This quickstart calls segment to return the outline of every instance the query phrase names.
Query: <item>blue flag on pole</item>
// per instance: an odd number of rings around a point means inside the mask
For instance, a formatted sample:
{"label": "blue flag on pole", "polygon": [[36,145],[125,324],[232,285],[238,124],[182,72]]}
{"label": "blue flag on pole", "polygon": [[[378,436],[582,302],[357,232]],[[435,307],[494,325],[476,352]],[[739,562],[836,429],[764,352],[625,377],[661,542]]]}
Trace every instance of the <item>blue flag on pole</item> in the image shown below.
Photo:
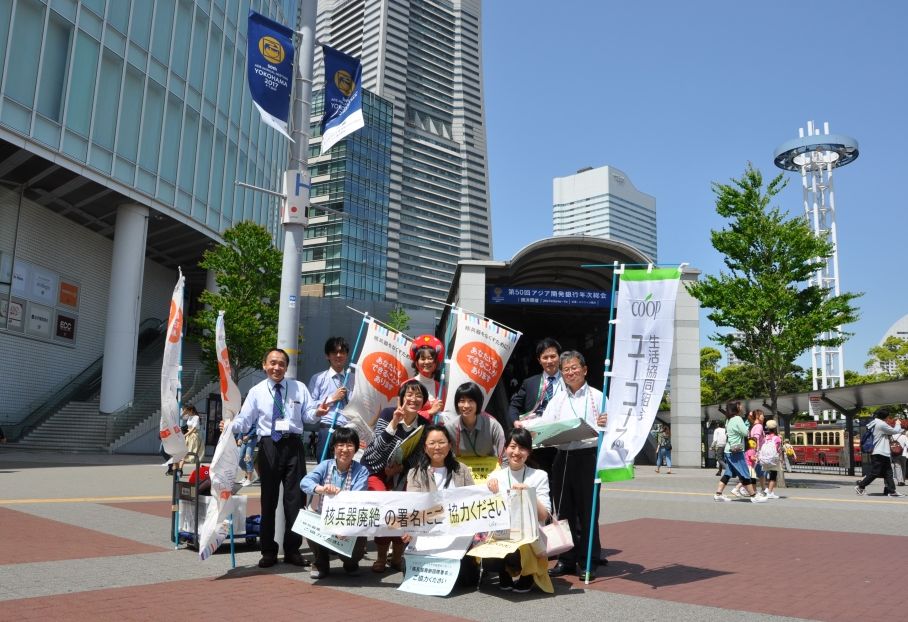
{"label": "blue flag on pole", "polygon": [[250,10],[248,21],[247,37],[248,47],[247,57],[248,65],[247,72],[249,86],[253,101],[264,122],[289,138],[288,123],[294,60],[293,33],[291,29],[260,14]]}
{"label": "blue flag on pole", "polygon": [[321,154],[325,154],[332,146],[348,135],[365,126],[362,109],[361,74],[361,64],[359,60],[327,46],[323,45],[325,76],[324,101],[324,112],[321,124],[322,133]]}

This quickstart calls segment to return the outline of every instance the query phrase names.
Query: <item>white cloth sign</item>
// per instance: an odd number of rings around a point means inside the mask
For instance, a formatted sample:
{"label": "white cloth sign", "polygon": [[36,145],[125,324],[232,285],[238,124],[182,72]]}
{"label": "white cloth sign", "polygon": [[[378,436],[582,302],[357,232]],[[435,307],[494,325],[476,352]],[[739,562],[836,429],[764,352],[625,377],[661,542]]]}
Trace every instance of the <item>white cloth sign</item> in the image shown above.
{"label": "white cloth sign", "polygon": [[344,491],[324,500],[322,511],[322,532],[336,535],[398,536],[404,533],[434,535],[471,535],[480,532],[511,528],[506,500],[503,495],[492,493],[484,486],[468,486],[432,492],[402,492]]}
{"label": "white cloth sign", "polygon": [[673,342],[675,301],[681,273],[677,268],[651,270],[626,270],[621,274],[617,302],[617,322],[615,332],[615,345],[607,405],[608,421],[598,457],[597,470],[601,481],[619,481],[632,479],[634,458],[644,445],[653,424],[669,373]]}
{"label": "white cloth sign", "polygon": [[398,589],[402,591],[423,595],[442,596],[449,594],[455,585],[460,569],[460,560],[408,554],[405,558],[406,565],[405,572],[405,578]]}
{"label": "white cloth sign", "polygon": [[318,513],[304,509],[299,512],[292,528],[293,531],[335,552],[351,558],[356,541],[356,537],[346,537],[332,536],[322,532],[321,517]]}
{"label": "white cloth sign", "polygon": [[181,431],[179,402],[181,386],[180,376],[183,323],[183,300],[184,278],[180,270],[178,280],[173,292],[170,306],[162,365],[161,384],[161,413],[159,430],[163,448],[175,463],[182,459],[187,452],[184,436]]}
{"label": "white cloth sign", "polygon": [[356,429],[363,447],[368,444],[374,436],[370,422],[383,409],[397,403],[397,396],[400,386],[409,376],[406,365],[409,361],[409,351],[411,339],[405,335],[391,330],[370,319],[369,324],[355,368],[355,389],[343,412],[348,422],[347,426]]}
{"label": "white cloth sign", "polygon": [[454,395],[457,387],[466,382],[475,382],[483,391],[483,403],[478,410],[483,411],[503,372],[505,366],[521,334],[505,328],[484,317],[457,309],[457,325],[455,342],[450,354],[450,370],[448,376],[447,386],[453,389],[448,391],[444,408],[445,412],[455,412]]}

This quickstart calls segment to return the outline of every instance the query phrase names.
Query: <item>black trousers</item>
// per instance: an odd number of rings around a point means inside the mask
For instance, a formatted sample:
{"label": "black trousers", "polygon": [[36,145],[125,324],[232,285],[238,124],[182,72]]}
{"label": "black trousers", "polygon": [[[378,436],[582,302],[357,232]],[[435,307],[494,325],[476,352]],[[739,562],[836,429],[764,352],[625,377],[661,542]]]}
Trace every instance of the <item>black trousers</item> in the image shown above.
{"label": "black trousers", "polygon": [[896,491],[895,483],[893,478],[891,460],[889,456],[873,454],[871,456],[871,472],[863,479],[858,484],[861,489],[865,488],[878,477],[884,477],[884,494],[892,493]]}
{"label": "black trousers", "polygon": [[305,504],[305,497],[300,488],[300,483],[306,472],[305,451],[301,438],[297,435],[289,435],[275,442],[269,437],[264,437],[259,440],[258,469],[261,486],[261,550],[263,556],[277,556],[278,546],[275,536],[275,522],[280,486],[283,482],[283,505],[285,524],[282,540],[285,555],[299,552],[303,537],[291,530],[300,510]]}
{"label": "black trousers", "polygon": [[[553,463],[551,499],[559,518],[569,520],[575,547],[559,556],[559,560],[569,566],[578,563],[585,568],[590,534],[590,525],[593,506],[593,484],[595,477],[597,451],[594,447],[569,451],[558,451]],[[592,533],[592,550],[591,565],[595,567],[599,562],[601,549],[598,526],[601,507],[598,503]]]}

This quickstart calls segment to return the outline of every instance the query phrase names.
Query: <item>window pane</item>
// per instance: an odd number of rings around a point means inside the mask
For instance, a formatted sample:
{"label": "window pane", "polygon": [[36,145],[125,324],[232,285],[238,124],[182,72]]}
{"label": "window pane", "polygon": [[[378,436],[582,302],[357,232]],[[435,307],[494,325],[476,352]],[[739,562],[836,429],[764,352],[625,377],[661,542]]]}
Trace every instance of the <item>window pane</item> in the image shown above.
{"label": "window pane", "polygon": [[72,77],[69,89],[66,123],[68,127],[87,138],[89,132],[92,106],[94,97],[96,74],[99,52],[99,43],[83,32],[79,32],[76,43],[72,68]]}
{"label": "window pane", "polygon": [[100,78],[95,114],[95,120],[92,139],[98,144],[112,150],[114,146],[114,140],[120,92],[123,59],[105,49],[102,55]]}
{"label": "window pane", "polygon": [[174,25],[175,29],[173,43],[173,53],[171,69],[179,76],[185,79],[189,53],[192,19],[192,5],[185,0],[181,0],[178,6],[177,17]]}
{"label": "window pane", "polygon": [[201,93],[202,89],[202,84],[205,68],[205,52],[207,45],[207,18],[201,10],[197,10],[193,27],[192,42],[192,60],[189,70],[189,84]]}
{"label": "window pane", "polygon": [[217,103],[217,94],[218,88],[217,73],[216,69],[220,63],[221,55],[222,34],[220,30],[212,25],[208,47],[207,64],[208,68],[205,85],[205,96],[211,103]]}
{"label": "window pane", "polygon": [[117,153],[133,162],[137,161],[139,131],[142,110],[143,76],[129,64],[125,76],[125,81],[118,133]]}
{"label": "window pane", "polygon": [[129,9],[131,3],[120,0],[115,0],[109,4],[107,17],[107,21],[122,33],[126,34],[129,17]]}
{"label": "window pane", "polygon": [[6,81],[6,95],[29,107],[34,106],[34,95],[38,71],[38,63],[40,52],[41,37],[34,33],[43,33],[43,8],[32,0],[23,0],[18,3],[13,23],[11,41],[9,47],[9,61],[8,70],[11,75],[16,75],[18,79]]}
{"label": "window pane", "polygon": [[66,79],[68,57],[73,29],[69,23],[61,19],[52,13],[48,24],[37,109],[40,113],[57,121],[61,121],[62,97]]}
{"label": "window pane", "polygon": [[130,28],[130,38],[144,49],[148,50],[152,20],[152,12],[155,2],[146,0],[141,0],[133,3],[133,13]]}
{"label": "window pane", "polygon": [[145,107],[143,119],[141,147],[139,164],[150,171],[156,171],[163,125],[164,103],[164,88],[149,78],[147,85],[147,91],[145,101]]}
{"label": "window pane", "polygon": [[185,117],[185,123],[183,135],[183,145],[180,153],[181,157],[180,170],[178,185],[188,193],[192,193],[192,188],[195,160],[198,144],[199,114],[187,107]]}
{"label": "window pane", "polygon": [[163,151],[161,159],[160,175],[166,180],[172,183],[176,182],[176,175],[179,158],[180,140],[182,124],[183,101],[169,93],[167,103],[166,120],[164,140],[162,147]]}
{"label": "window pane", "polygon": [[[10,3],[4,2],[0,4],[0,41],[7,41],[7,37],[9,32],[10,21],[12,17],[12,4]],[[6,51],[6,45],[0,45],[0,67],[3,67]]]}
{"label": "window pane", "polygon": [[169,59],[172,29],[173,30],[174,0],[158,0],[156,4],[152,45],[151,51],[153,56],[163,64],[167,64]]}
{"label": "window pane", "polygon": [[201,131],[201,136],[198,148],[198,161],[196,169],[196,173],[195,196],[203,202],[207,202],[209,180],[211,176],[211,155],[213,136],[213,125],[206,120],[202,122]]}

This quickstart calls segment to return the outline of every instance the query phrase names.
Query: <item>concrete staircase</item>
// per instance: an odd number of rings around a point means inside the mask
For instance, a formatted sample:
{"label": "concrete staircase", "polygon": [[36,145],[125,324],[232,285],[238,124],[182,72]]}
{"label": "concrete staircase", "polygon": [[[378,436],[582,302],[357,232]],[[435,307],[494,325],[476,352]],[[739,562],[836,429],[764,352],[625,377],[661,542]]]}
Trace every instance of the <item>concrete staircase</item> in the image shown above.
{"label": "concrete staircase", "polygon": [[[147,424],[148,420],[153,419],[156,427],[160,414],[160,383],[163,342],[163,337],[160,343],[153,343],[137,360],[134,399],[131,407],[109,415],[99,413],[99,393],[85,401],[71,401],[16,443],[16,448],[74,453],[85,452],[111,452],[123,444],[122,440],[133,430]],[[183,351],[183,383],[185,388],[198,390],[209,384],[208,377],[203,368],[198,344],[184,340]],[[184,401],[190,399],[191,395],[184,395]]]}

